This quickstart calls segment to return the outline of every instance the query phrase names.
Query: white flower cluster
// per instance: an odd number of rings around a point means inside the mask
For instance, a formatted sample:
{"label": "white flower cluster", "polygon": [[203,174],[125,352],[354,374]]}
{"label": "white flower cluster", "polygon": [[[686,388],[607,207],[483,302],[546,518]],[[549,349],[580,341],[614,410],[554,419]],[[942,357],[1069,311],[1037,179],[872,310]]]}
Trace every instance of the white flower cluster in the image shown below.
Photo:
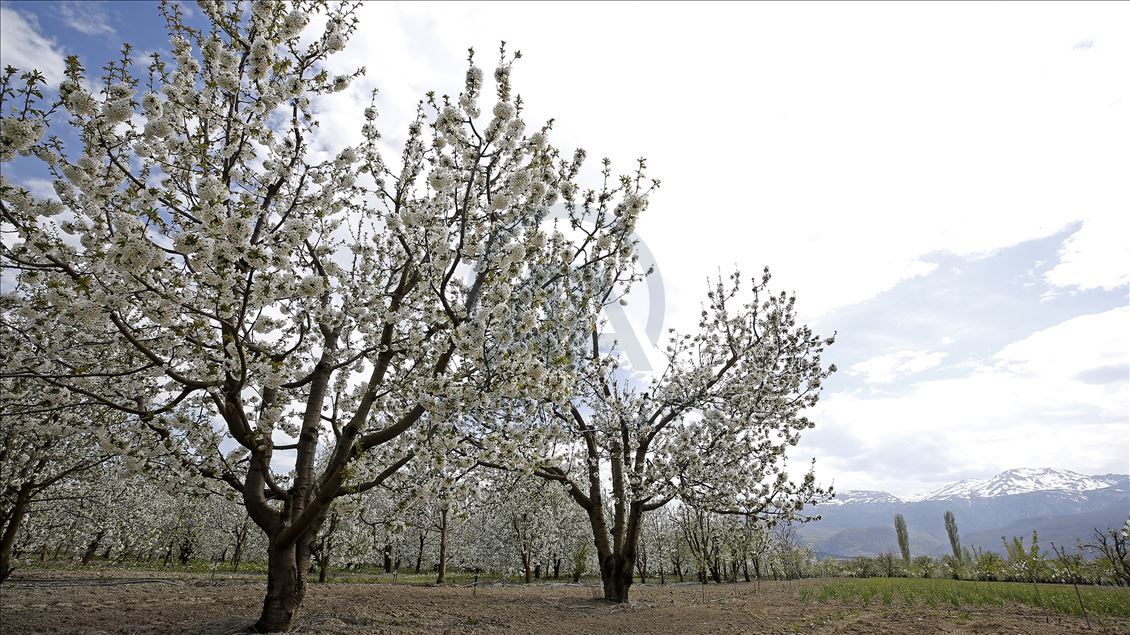
{"label": "white flower cluster", "polygon": [[266,38],[261,37],[252,42],[251,51],[248,61],[250,66],[249,77],[255,81],[261,81],[267,78],[274,60],[273,57],[272,45]]}
{"label": "white flower cluster", "polygon": [[7,161],[12,159],[16,155],[26,155],[31,146],[38,142],[43,134],[44,128],[40,122],[30,119],[18,117],[0,118],[0,159]]}

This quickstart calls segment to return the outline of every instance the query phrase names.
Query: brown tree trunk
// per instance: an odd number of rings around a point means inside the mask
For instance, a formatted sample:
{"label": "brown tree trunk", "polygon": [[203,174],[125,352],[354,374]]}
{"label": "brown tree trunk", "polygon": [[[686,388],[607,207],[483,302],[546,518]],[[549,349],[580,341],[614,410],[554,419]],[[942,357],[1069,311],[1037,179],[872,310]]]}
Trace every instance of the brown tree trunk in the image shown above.
{"label": "brown tree trunk", "polygon": [[444,584],[446,575],[447,551],[448,529],[448,509],[444,508],[441,513],[440,536],[439,561],[438,567],[437,584]]}
{"label": "brown tree trunk", "polygon": [[88,546],[86,552],[85,552],[81,561],[82,565],[87,565],[94,556],[99,545],[106,531],[103,529],[95,537]]}
{"label": "brown tree trunk", "polygon": [[261,616],[253,627],[253,631],[261,633],[288,631],[301,604],[306,590],[306,576],[309,566],[309,548],[301,537],[297,544],[286,546],[271,544],[268,549],[268,585]]}
{"label": "brown tree trunk", "polygon": [[250,526],[246,519],[243,525],[235,534],[234,550],[232,559],[233,567],[233,572],[238,571],[242,558],[244,547]]}
{"label": "brown tree trunk", "polygon": [[414,573],[419,574],[421,570],[423,556],[425,543],[425,535],[421,533],[418,543],[418,552],[416,562],[415,561]]}
{"label": "brown tree trunk", "polygon": [[605,600],[620,603],[628,602],[629,589],[633,581],[632,571],[634,564],[633,559],[629,559],[620,554],[612,554],[600,558],[601,575]]}
{"label": "brown tree trunk", "polygon": [[12,554],[19,528],[26,514],[27,509],[30,503],[30,498],[21,496],[17,500],[12,510],[7,524],[0,539],[0,585],[4,582],[14,570],[12,566]]}
{"label": "brown tree trunk", "polygon": [[318,579],[319,583],[326,583],[327,572],[330,566],[331,554],[329,550],[327,549],[319,560],[319,575]]}
{"label": "brown tree trunk", "polygon": [[189,538],[185,536],[179,548],[178,560],[182,566],[187,565],[193,554],[194,550],[194,546]]}
{"label": "brown tree trunk", "polygon": [[242,541],[236,543],[234,548],[232,560],[233,568],[233,572],[237,572],[239,568],[241,561],[242,557],[243,545]]}

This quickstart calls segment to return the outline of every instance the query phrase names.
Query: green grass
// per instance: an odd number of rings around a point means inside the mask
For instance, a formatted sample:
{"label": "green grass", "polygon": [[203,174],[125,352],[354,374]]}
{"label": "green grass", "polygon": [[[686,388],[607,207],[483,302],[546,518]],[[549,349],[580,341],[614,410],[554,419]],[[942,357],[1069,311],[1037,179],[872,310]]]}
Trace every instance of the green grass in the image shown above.
{"label": "green grass", "polygon": [[[24,571],[67,571],[95,573],[109,571],[137,574],[142,577],[156,573],[188,573],[212,576],[214,563],[206,560],[191,560],[183,565],[174,559],[166,568],[160,558],[150,562],[122,561],[95,559],[86,565],[70,560],[28,562],[18,568]],[[411,586],[433,586],[436,580],[436,573],[432,571],[417,573],[402,570],[398,573],[386,573],[382,567],[370,564],[350,570],[331,568],[326,582],[333,583],[364,584],[401,584]],[[241,564],[238,572],[233,573],[230,562],[215,566],[214,574],[217,579],[230,579],[234,577],[266,577],[266,562],[246,561]],[[475,572],[449,568],[446,577],[446,585],[470,586],[475,580]],[[480,586],[500,582],[515,584],[523,584],[523,577],[513,575],[505,577],[495,572],[482,572],[478,579]],[[562,575],[559,579],[543,578],[532,583],[568,583],[572,581],[571,575]],[[307,583],[317,585],[318,573],[316,569],[307,575]],[[583,581],[589,583],[600,580],[591,576],[584,576]]]}
{"label": "green grass", "polygon": [[[121,561],[94,559],[86,565],[70,560],[25,562],[18,568],[28,571],[40,570],[61,571],[115,571],[144,573],[155,572],[167,572],[212,574],[213,562],[205,560],[191,560],[183,565],[177,560],[172,560],[168,566],[163,566],[163,559],[156,559],[150,562],[138,562],[131,560]],[[244,561],[240,566],[237,574],[266,575],[266,562]],[[217,575],[233,573],[231,563],[222,563],[215,570]]]}
{"label": "green grass", "polygon": [[[398,574],[386,573],[379,569],[372,572],[335,570],[331,571],[326,581],[337,583],[357,583],[361,584],[372,583],[388,584],[392,583],[413,586],[424,586],[435,585],[437,575],[433,572],[415,574],[402,572]],[[458,572],[449,571],[446,576],[445,584],[462,585],[472,584],[475,579],[474,573]],[[479,583],[483,585],[499,581],[501,576],[494,574],[484,574],[479,575]],[[308,577],[312,580],[317,580],[317,572]]]}
{"label": "green grass", "polygon": [[[866,579],[843,579],[824,583],[820,586],[801,590],[801,599],[806,602],[838,599],[846,603],[867,605],[879,601],[885,606],[891,606],[896,596],[904,603],[912,606],[921,604],[930,607],[1001,606],[1007,603],[1018,603],[1035,606],[1070,615],[1082,615],[1075,590],[1071,585],[1040,584],[1038,598],[1036,589],[1031,583],[1003,582],[986,582],[940,579],[900,578],[870,578]],[[1114,588],[1084,586],[1079,589],[1085,606],[1090,614],[1130,617],[1130,590]]]}

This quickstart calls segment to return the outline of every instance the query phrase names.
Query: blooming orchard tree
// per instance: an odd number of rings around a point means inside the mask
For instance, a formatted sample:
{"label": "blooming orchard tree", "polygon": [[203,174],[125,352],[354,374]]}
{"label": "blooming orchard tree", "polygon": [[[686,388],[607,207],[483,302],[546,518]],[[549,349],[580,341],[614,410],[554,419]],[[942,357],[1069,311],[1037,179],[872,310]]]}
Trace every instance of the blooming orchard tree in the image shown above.
{"label": "blooming orchard tree", "polygon": [[[77,481],[100,481],[97,467],[121,454],[130,462],[137,462],[137,432],[129,427],[124,416],[51,384],[40,381],[30,373],[7,373],[0,380],[0,411],[4,415],[0,430],[0,584],[6,579],[13,568],[12,553],[23,522],[29,513],[43,513],[60,502],[72,498]],[[30,293],[18,308],[9,295],[0,299],[3,312],[0,346],[10,364],[35,366],[41,349],[31,344],[25,335],[37,332],[50,312],[46,297]],[[45,333],[38,341],[51,346],[75,343],[73,329]]]}
{"label": "blooming orchard tree", "polygon": [[493,572],[506,577],[518,570],[519,558],[516,553],[519,549],[512,522],[512,505],[517,501],[511,495],[514,489],[514,479],[500,477],[496,474],[476,472],[474,480],[476,491],[475,496],[468,500],[468,519],[453,537],[452,550],[452,565],[474,573]]}
{"label": "blooming orchard tree", "polygon": [[249,531],[246,513],[240,501],[190,488],[177,489],[174,484],[158,482],[147,474],[136,474],[120,458],[114,457],[97,466],[57,482],[38,500],[33,503],[16,545],[26,559],[72,560],[86,564],[96,557],[121,562],[140,562],[170,564],[201,560],[217,563],[231,561],[234,568],[246,557],[262,559],[265,553]]}
{"label": "blooming orchard tree", "polygon": [[798,442],[800,432],[815,425],[802,413],[816,403],[823,380],[836,368],[821,365],[821,353],[834,340],[821,338],[797,322],[794,296],[768,294],[768,269],[741,301],[741,278],[735,273],[729,282],[718,281],[709,292],[696,333],[673,337],[666,350],[667,368],[641,390],[617,374],[615,353],[601,353],[595,327],[590,331],[589,360],[570,405],[545,408],[536,435],[548,431],[575,454],[558,452],[533,458],[532,473],[561,483],[589,517],[607,600],[627,601],[644,513],[659,509],[677,497],[696,508],[717,513],[787,519],[796,517],[805,504],[825,498],[827,492],[818,487],[810,470],[799,484],[790,481],[785,467],[785,450]]}
{"label": "blooming orchard tree", "polygon": [[451,537],[466,518],[477,483],[470,477],[476,466],[474,461],[464,453],[455,451],[462,444],[459,427],[449,421],[431,427],[427,436],[415,444],[420,459],[400,475],[400,485],[392,488],[402,499],[401,506],[407,513],[416,544],[415,572],[420,573],[426,544],[430,536],[435,546],[436,584],[445,583]]}
{"label": "blooming orchard tree", "polygon": [[[88,472],[113,456],[102,451],[87,425],[105,414],[96,408],[50,406],[47,402],[68,396],[44,392],[34,396],[4,381],[0,406],[4,413],[4,424],[0,428],[0,542],[0,584],[6,579],[13,569],[12,552],[22,525],[29,512],[50,505],[70,479],[81,478]],[[13,401],[21,401],[29,397],[31,402],[24,402],[25,412],[19,411]]]}
{"label": "blooming orchard tree", "polygon": [[430,567],[434,563],[437,568],[437,583],[444,583],[450,538],[465,519],[476,483],[466,477],[472,473],[475,463],[462,454],[452,453],[452,447],[458,443],[456,427],[448,423],[429,426],[426,436],[414,442],[415,459],[383,483],[380,491],[362,496],[349,512],[338,511],[335,526],[353,534],[358,538],[340,544],[356,544],[352,551],[354,556],[361,556],[360,537],[366,527],[379,524],[396,535],[404,556],[410,557],[410,565],[415,573],[420,573],[425,563]]}
{"label": "blooming orchard tree", "polygon": [[1109,528],[1102,530],[1097,528],[1093,530],[1093,542],[1086,544],[1086,548],[1094,553],[1096,558],[1104,562],[1108,569],[1109,577],[1120,586],[1130,586],[1130,516],[1120,529]]}
{"label": "blooming orchard tree", "polygon": [[321,525],[313,543],[312,556],[317,567],[319,582],[326,582],[331,565],[337,566],[343,563],[346,567],[363,559],[374,551],[372,534],[361,520],[361,509],[363,494],[337,498],[332,505],[325,522]]}
{"label": "blooming orchard tree", "polygon": [[[356,5],[318,2],[202,3],[204,28],[188,25],[177,3],[163,4],[173,55],[138,68],[127,47],[94,84],[74,57],[69,61],[57,104],[43,103],[37,75],[4,74],[0,161],[38,159],[53,181],[55,196],[39,196],[9,179],[0,181],[4,267],[37,276],[58,314],[26,337],[34,345],[53,329],[76,328],[98,346],[42,346],[37,360],[5,367],[122,413],[154,439],[147,461],[181,470],[192,483],[219,482],[239,493],[250,517],[268,538],[268,586],[257,631],[288,630],[304,595],[312,542],[334,499],[376,487],[414,458],[413,442],[439,421],[490,408],[497,397],[561,404],[578,381],[575,353],[599,309],[603,272],[624,270],[634,255],[629,237],[652,185],[641,178],[612,180],[596,191],[582,192],[575,182],[584,153],[565,158],[547,142],[548,125],[528,135],[510,79],[513,57],[503,54],[495,74],[494,104],[483,114],[483,72],[471,63],[463,91],[454,99],[429,96],[420,106],[396,161],[384,156],[372,106],[354,147],[324,149],[311,104],[322,95],[346,89],[355,75],[330,77],[323,63],[357,31]],[[578,233],[580,211],[572,214],[568,236],[545,219],[557,199],[595,201],[612,211]],[[315,13],[325,25],[319,33],[301,33]],[[44,134],[67,127],[77,143]]]}
{"label": "blooming orchard tree", "polygon": [[69,478],[78,478],[112,456],[103,453],[84,425],[90,419],[92,408],[68,408],[48,411],[36,416],[28,414],[13,414],[8,408],[9,389],[5,387],[2,407],[5,411],[4,424],[0,429],[0,496],[0,584],[6,579],[13,569],[12,552],[22,525],[29,512],[49,505]]}

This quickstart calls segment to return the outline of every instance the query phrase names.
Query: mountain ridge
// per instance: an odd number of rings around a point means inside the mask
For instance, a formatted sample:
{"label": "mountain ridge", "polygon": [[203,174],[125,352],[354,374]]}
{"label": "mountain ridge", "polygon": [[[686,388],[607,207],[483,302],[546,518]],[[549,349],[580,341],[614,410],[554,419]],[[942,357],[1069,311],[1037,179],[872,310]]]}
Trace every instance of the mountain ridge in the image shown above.
{"label": "mountain ridge", "polygon": [[955,513],[964,544],[1003,552],[1001,536],[1028,535],[1034,528],[1059,544],[1069,544],[1090,539],[1095,528],[1120,527],[1130,513],[1130,474],[1084,475],[1073,471],[1050,468],[1014,468],[985,479],[965,479],[915,497],[899,497],[886,492],[873,490],[848,490],[836,493],[836,499],[814,506],[823,519],[800,527],[801,536],[819,553],[830,556],[872,555],[897,548],[893,523],[894,514],[903,514],[910,529],[911,549],[914,554],[943,555],[949,548],[942,516],[947,511]]}
{"label": "mountain ridge", "polygon": [[911,496],[899,496],[880,490],[845,490],[836,493],[836,498],[824,504],[842,504],[861,501],[912,502],[949,500],[963,498],[986,498],[1044,491],[1058,491],[1079,492],[1096,490],[1117,485],[1120,481],[1130,479],[1130,474],[1120,474],[1086,475],[1068,470],[1053,468],[1013,468],[986,479],[964,479],[929,492]]}

